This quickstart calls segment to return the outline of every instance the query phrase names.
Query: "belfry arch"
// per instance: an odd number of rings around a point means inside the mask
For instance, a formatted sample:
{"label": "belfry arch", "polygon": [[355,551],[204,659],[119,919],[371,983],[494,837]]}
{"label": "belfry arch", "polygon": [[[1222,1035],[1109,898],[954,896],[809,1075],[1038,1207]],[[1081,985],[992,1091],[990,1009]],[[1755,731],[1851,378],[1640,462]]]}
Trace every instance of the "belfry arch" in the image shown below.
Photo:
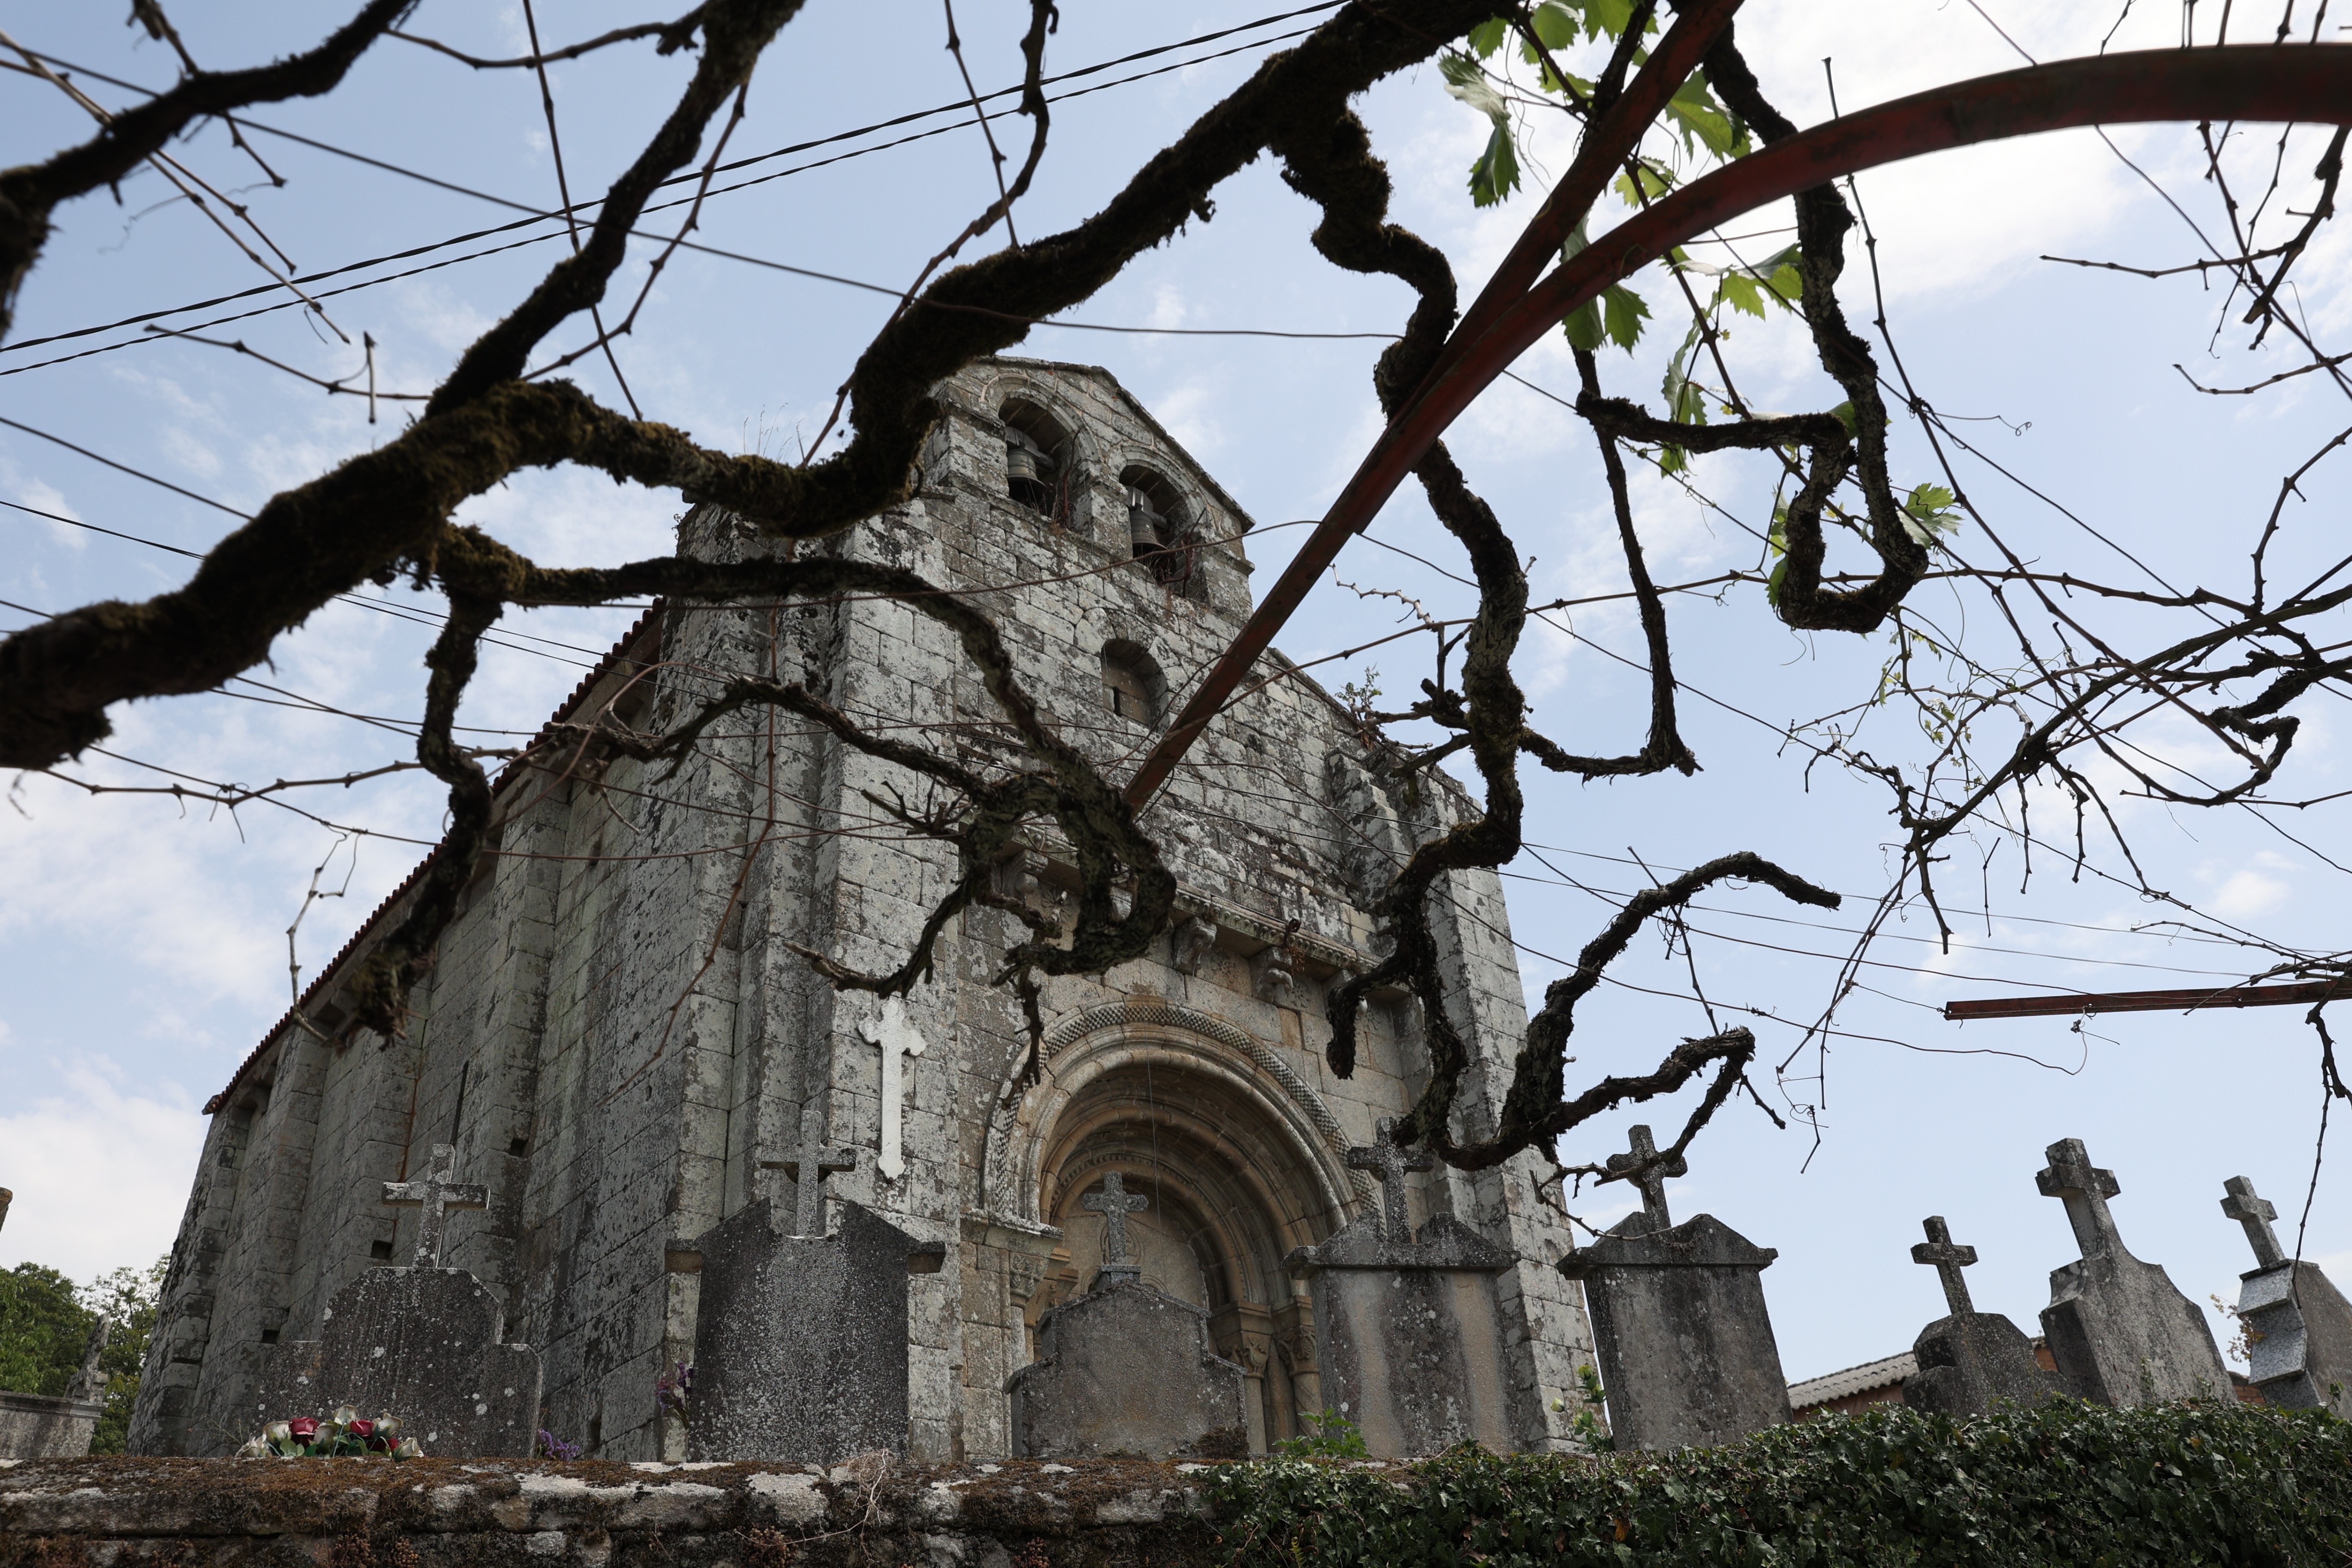
{"label": "belfry arch", "polygon": [[1267,1047],[1224,1021],[1173,1005],[1144,1002],[1094,1008],[1051,1032],[1046,1076],[1000,1119],[990,1147],[991,1196],[1000,1206],[1063,1233],[1022,1313],[1032,1336],[1045,1312],[1087,1289],[1104,1260],[1104,1221],[1082,1203],[1114,1171],[1150,1205],[1127,1219],[1131,1251],[1147,1284],[1204,1309],[1218,1352],[1242,1364],[1247,1378],[1244,1401],[1254,1447],[1299,1432],[1299,1413],[1320,1410],[1312,1316],[1305,1292],[1281,1268],[1290,1250],[1327,1238],[1365,1198],[1361,1173],[1349,1171],[1337,1125],[1318,1096]]}

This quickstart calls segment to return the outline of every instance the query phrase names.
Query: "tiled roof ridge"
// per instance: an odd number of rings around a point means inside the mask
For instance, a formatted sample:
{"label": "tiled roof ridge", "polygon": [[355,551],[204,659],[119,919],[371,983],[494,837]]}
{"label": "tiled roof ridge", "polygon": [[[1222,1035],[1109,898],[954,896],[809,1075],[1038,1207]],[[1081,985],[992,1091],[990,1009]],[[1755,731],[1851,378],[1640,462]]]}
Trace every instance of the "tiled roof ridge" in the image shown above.
{"label": "tiled roof ridge", "polygon": [[[272,1045],[341,971],[361,945],[413,889],[440,857],[446,838],[426,854],[362,921],[331,960],[323,965],[290,1007],[271,1026],[222,1089],[205,1102],[202,1114],[215,1115]],[[622,663],[626,650],[635,643],[666,608],[666,602],[656,598],[558,706],[530,743],[535,747],[555,725],[565,721],[596,685]],[[494,795],[514,771],[528,758],[530,747],[523,756],[511,760],[491,781]]]}
{"label": "tiled roof ridge", "polygon": [[1902,1384],[1918,1373],[1915,1352],[1908,1351],[1790,1384],[1788,1391],[1792,1409],[1805,1409],[1858,1394]]}

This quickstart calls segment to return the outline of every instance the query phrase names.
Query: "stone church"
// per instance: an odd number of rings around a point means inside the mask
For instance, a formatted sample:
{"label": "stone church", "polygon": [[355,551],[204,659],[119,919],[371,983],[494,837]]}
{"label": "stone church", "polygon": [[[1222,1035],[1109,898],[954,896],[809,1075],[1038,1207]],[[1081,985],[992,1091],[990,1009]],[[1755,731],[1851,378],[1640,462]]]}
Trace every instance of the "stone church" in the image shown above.
{"label": "stone church", "polygon": [[[874,998],[821,981],[795,945],[875,973],[898,964],[953,871],[952,849],[905,835],[873,802],[922,784],[782,712],[733,715],[672,775],[622,761],[592,788],[559,737],[499,780],[499,852],[484,861],[401,1041],[336,1045],[340,986],[404,907],[397,889],[206,1106],[211,1124],[176,1244],[131,1436],[132,1453],[222,1455],[252,1435],[257,1366],[272,1344],[318,1338],[330,1298],[373,1268],[410,1258],[420,1213],[381,1195],[453,1144],[457,1180],[486,1188],[487,1207],[448,1215],[441,1262],[478,1278],[545,1367],[538,1426],[602,1458],[681,1458],[687,1434],[656,1397],[663,1374],[694,1357],[700,1280],[677,1250],[783,1183],[777,1167],[808,1139],[856,1152],[824,1184],[944,1257],[908,1282],[906,1452],[913,1459],[992,1459],[1014,1454],[1007,1382],[1035,1357],[1040,1320],[1096,1277],[1110,1217],[1080,1201],[1115,1173],[1144,1205],[1125,1220],[1142,1283],[1199,1309],[1216,1353],[1242,1368],[1248,1445],[1261,1450],[1327,1407],[1309,1291],[1285,1260],[1382,1208],[1362,1147],[1412,1102],[1426,1074],[1417,1005],[1401,991],[1370,1002],[1355,1076],[1340,1081],[1322,1063],[1326,988],[1376,962],[1367,902],[1412,844],[1471,807],[1450,780],[1408,794],[1376,780],[1346,711],[1306,674],[1273,653],[1144,816],[1179,879],[1179,922],[1150,955],[1099,975],[1046,981],[1042,1076],[1026,1082],[1027,1038],[1015,998],[991,980],[1017,922],[979,908],[952,921],[889,1036]],[[1119,777],[1251,610],[1248,515],[1105,370],[998,358],[951,378],[914,500],[823,546],[909,567],[989,610],[1048,714]],[[1014,754],[976,674],[944,631],[894,602],[857,598],[815,605],[656,605],[577,688],[557,721],[610,712],[658,730],[734,671],[802,679],[865,723],[901,727],[982,767]],[[1570,1238],[1528,1155],[1490,1172],[1421,1171],[1405,1177],[1411,1225],[1457,1222],[1510,1260],[1491,1279],[1509,1444],[1539,1451],[1565,1439],[1591,1339],[1579,1290],[1554,1268]],[[1499,882],[1484,870],[1444,881],[1437,916],[1460,1025],[1485,1048],[1457,1114],[1491,1115],[1527,1016]],[[1066,847],[1044,831],[1002,869],[1002,888],[1050,913],[1076,884]],[[681,520],[681,548],[729,559],[768,547],[728,516],[699,508]]]}

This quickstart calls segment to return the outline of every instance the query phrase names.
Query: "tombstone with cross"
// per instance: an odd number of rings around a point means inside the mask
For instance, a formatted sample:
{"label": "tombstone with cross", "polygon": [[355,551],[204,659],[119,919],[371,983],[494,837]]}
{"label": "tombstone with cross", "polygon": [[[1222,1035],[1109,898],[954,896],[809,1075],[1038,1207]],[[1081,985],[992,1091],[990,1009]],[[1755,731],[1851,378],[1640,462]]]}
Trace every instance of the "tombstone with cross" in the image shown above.
{"label": "tombstone with cross", "polygon": [[529,1458],[534,1451],[542,1375],[539,1353],[528,1345],[503,1343],[504,1310],[496,1293],[468,1270],[441,1267],[450,1211],[487,1209],[490,1194],[485,1186],[457,1182],[457,1150],[443,1143],[432,1147],[423,1170],[375,1184],[383,1205],[417,1207],[421,1218],[409,1265],[367,1267],[332,1297],[322,1313],[320,1338],[259,1347],[250,1414],[252,1430],[299,1415],[321,1416],[348,1403],[370,1417],[384,1410],[399,1415],[429,1456],[453,1458]]}
{"label": "tombstone with cross", "polygon": [[1586,1247],[1572,1251],[1559,1263],[1564,1276],[1582,1282],[1616,1445],[1620,1449],[1717,1446],[1791,1418],[1786,1386],[1759,1274],[1778,1257],[1774,1249],[1759,1247],[1708,1214],[1672,1225],[1664,1193],[1665,1179],[1687,1173],[1679,1153],[1661,1154],[1647,1126],[1631,1128],[1628,1151],[1607,1161],[1608,1180],[1625,1181],[1640,1191],[1643,1205]]}
{"label": "tombstone with cross", "polygon": [[1038,1325],[1037,1359],[1012,1373],[1006,1383],[1015,1454],[1035,1459],[1129,1458],[1206,1459],[1244,1458],[1248,1451],[1242,1366],[1215,1353],[1207,1310],[1142,1282],[1140,1268],[1130,1259],[1128,1216],[1150,1207],[1148,1196],[1126,1192],[1126,1173],[1115,1169],[1104,1173],[1101,1192],[1083,1194],[1079,1206],[1104,1218],[1103,1262],[1087,1290],[1046,1313]]}
{"label": "tombstone with cross", "polygon": [[2059,1375],[2071,1393],[2095,1402],[2124,1406],[2185,1398],[2230,1399],[2231,1384],[2202,1310],[2176,1289],[2161,1266],[2137,1259],[2126,1248],[2107,1204],[2121,1189],[2113,1172],[2093,1166],[2082,1141],[2067,1138],[2049,1146],[2036,1182],[2042,1194],[2063,1201],[2082,1257],[2051,1274],[2052,1301],[2040,1317]]}
{"label": "tombstone with cross", "polygon": [[1384,1458],[1430,1454],[1473,1438],[1495,1451],[1511,1452],[1537,1413],[1514,1408],[1496,1279],[1516,1258],[1449,1214],[1434,1213],[1415,1234],[1409,1222],[1406,1173],[1434,1169],[1435,1159],[1426,1145],[1401,1145],[1394,1118],[1377,1121],[1372,1142],[1345,1151],[1347,1166],[1373,1173],[1378,1194],[1352,1222],[1319,1245],[1293,1250],[1285,1268],[1307,1282],[1323,1400],[1355,1423],[1371,1453]]}
{"label": "tombstone with cross", "polygon": [[922,1243],[855,1200],[832,1194],[837,1223],[828,1226],[826,1177],[858,1170],[857,1150],[829,1144],[813,1129],[797,1147],[756,1163],[785,1180],[692,1241],[670,1243],[667,1260],[672,1272],[696,1276],[694,1417],[685,1436],[693,1460],[762,1459],[824,1462],[877,1449],[904,1454],[908,1427],[910,1274],[938,1272],[946,1258],[943,1243]]}
{"label": "tombstone with cross", "polygon": [[2056,1389],[2055,1379],[2038,1365],[2030,1340],[2006,1316],[1975,1310],[1963,1271],[1979,1260],[1975,1247],[1953,1243],[1946,1220],[1938,1215],[1923,1221],[1927,1240],[1910,1248],[1914,1263],[1936,1268],[1949,1312],[1921,1330],[1912,1349],[1918,1370],[1903,1383],[1903,1401],[1911,1407],[1955,1415],[1980,1415],[2000,1398],[2031,1404]]}
{"label": "tombstone with cross", "polygon": [[2289,1258],[2273,1233],[2274,1206],[2258,1195],[2251,1181],[2242,1174],[2226,1182],[2221,1213],[2242,1225],[2258,1267],[2243,1274],[2236,1314],[2246,1331],[2251,1378],[2266,1402],[2292,1408],[2323,1407],[2340,1417],[2352,1416],[2352,1306],[2317,1265]]}

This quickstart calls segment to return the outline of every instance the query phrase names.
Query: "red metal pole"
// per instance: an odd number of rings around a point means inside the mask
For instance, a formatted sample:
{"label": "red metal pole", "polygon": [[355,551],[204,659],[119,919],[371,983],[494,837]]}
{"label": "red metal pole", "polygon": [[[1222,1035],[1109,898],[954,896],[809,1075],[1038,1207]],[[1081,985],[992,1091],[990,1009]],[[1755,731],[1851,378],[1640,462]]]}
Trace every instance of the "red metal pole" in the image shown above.
{"label": "red metal pole", "polygon": [[1843,174],[1927,153],[1999,139],[2095,124],[2183,120],[2352,123],[2352,47],[2234,46],[2123,54],[2062,62],[1953,84],[1834,121],[1719,169],[1612,231],[1529,289],[1472,342],[1458,331],[1438,372],[1379,437],[1321,522],[1131,780],[1126,797],[1139,810],[1162,784],[1351,535],[1368,525],[1432,444],[1504,369],[1569,313],[1672,247],[1769,202]]}
{"label": "red metal pole", "polygon": [[1942,1010],[1947,1020],[1960,1021],[2032,1016],[2064,1016],[2143,1011],[2192,1011],[2274,1005],[2305,1005],[2337,998],[2352,990],[2347,982],[2330,980],[2263,986],[2245,986],[1962,1000],[1947,1003]]}

